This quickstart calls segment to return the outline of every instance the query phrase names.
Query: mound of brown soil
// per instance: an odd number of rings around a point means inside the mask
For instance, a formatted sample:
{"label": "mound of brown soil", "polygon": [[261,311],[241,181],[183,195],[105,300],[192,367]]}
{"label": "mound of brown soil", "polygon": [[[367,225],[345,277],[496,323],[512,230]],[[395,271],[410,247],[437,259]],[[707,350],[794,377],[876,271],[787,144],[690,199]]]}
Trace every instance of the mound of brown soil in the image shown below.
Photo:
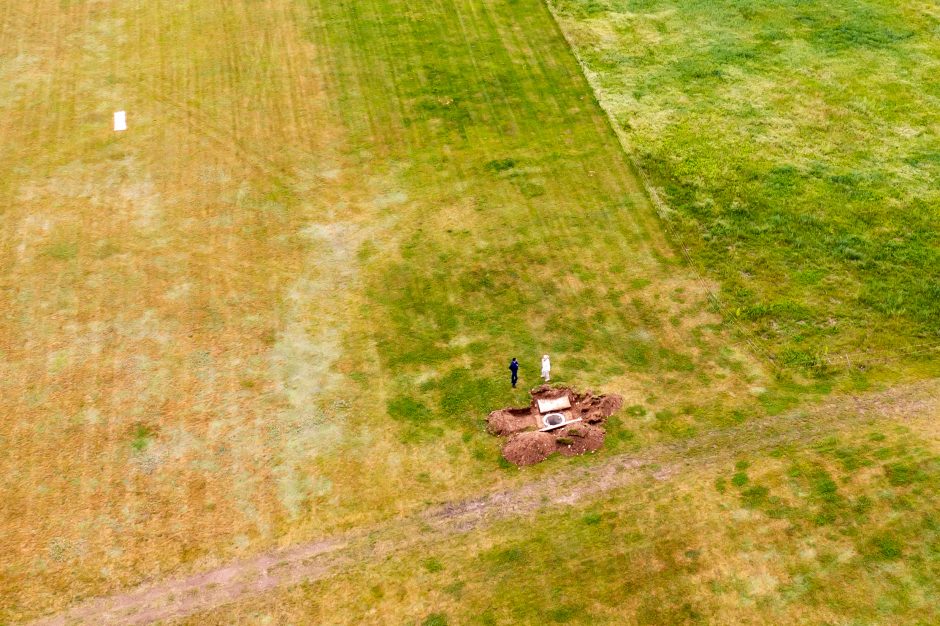
{"label": "mound of brown soil", "polygon": [[[545,459],[553,452],[557,451],[569,457],[595,451],[603,446],[605,431],[602,425],[606,419],[622,407],[623,401],[619,395],[595,395],[591,392],[577,393],[570,388],[542,385],[532,390],[530,406],[525,408],[507,408],[494,411],[487,418],[488,430],[491,434],[510,437],[503,449],[503,457],[519,466],[533,464]],[[545,432],[536,432],[545,425],[538,407],[538,400],[556,399],[566,395],[571,407],[559,411],[567,421],[580,419],[583,421]]]}
{"label": "mound of brown soil", "polygon": [[579,416],[586,422],[594,424],[605,421],[610,416],[622,408],[623,402],[622,398],[616,395],[604,396],[593,396],[589,394],[585,394],[585,396],[578,398],[578,404],[581,412]]}
{"label": "mound of brown soil", "polygon": [[530,408],[520,409],[513,409],[509,408],[492,412],[488,417],[488,424],[487,429],[491,434],[504,436],[514,433],[532,429],[536,426],[536,419],[532,414]]}
{"label": "mound of brown soil", "polygon": [[599,426],[578,424],[557,429],[560,431],[556,439],[558,446],[558,451],[565,456],[577,456],[589,452],[593,452],[600,449],[603,445],[605,437],[605,430]]}
{"label": "mound of brown soil", "polygon": [[515,434],[510,437],[503,449],[503,456],[510,462],[518,466],[531,465],[540,462],[556,451],[556,438],[549,432],[524,432]]}

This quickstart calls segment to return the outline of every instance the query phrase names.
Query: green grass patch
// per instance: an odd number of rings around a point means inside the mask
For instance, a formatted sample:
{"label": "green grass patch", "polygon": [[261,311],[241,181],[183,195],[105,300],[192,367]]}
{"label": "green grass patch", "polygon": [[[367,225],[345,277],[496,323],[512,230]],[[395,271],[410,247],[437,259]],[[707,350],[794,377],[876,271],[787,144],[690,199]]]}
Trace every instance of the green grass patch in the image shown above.
{"label": "green grass patch", "polygon": [[140,423],[134,425],[131,431],[131,440],[130,444],[132,449],[136,452],[142,452],[148,448],[156,436],[157,433],[155,429],[149,425]]}
{"label": "green grass patch", "polygon": [[604,97],[604,102],[628,135],[636,158],[675,211],[668,219],[701,268],[720,283],[724,314],[746,325],[756,340],[784,366],[811,369],[832,363],[850,367],[833,355],[861,350],[894,351],[901,346],[940,341],[940,231],[933,208],[940,204],[939,170],[934,129],[940,121],[934,77],[940,70],[936,17],[914,0],[840,0],[822,3],[787,0],[770,4],[754,0],[549,0]]}
{"label": "green grass patch", "polygon": [[61,241],[52,244],[45,248],[44,253],[47,256],[58,261],[62,261],[74,259],[78,253],[78,243],[71,241]]}
{"label": "green grass patch", "polygon": [[427,617],[421,622],[421,626],[448,626],[449,623],[445,614],[441,613],[433,613]]}

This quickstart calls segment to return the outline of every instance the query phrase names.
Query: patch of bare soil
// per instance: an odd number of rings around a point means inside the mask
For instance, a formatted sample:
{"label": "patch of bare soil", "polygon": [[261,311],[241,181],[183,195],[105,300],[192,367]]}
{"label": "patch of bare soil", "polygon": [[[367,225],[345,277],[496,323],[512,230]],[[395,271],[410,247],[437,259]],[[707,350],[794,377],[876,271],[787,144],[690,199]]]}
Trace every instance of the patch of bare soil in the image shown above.
{"label": "patch of bare soil", "polygon": [[[603,446],[605,435],[603,423],[624,405],[622,398],[616,395],[595,395],[591,392],[578,393],[569,388],[559,388],[543,385],[530,391],[532,398],[528,408],[509,408],[493,411],[488,417],[488,430],[491,434],[509,437],[503,449],[503,457],[517,466],[531,465],[540,462],[556,452],[570,457],[598,450]],[[550,413],[562,414],[567,425],[545,432],[539,432],[545,426],[544,415]],[[540,412],[539,401],[556,400],[566,398],[568,407],[550,411]]]}
{"label": "patch of bare soil", "polygon": [[488,430],[491,434],[505,436],[533,428],[536,422],[530,408],[516,409],[509,408],[492,412],[488,417]]}
{"label": "patch of bare soil", "polygon": [[556,450],[556,437],[547,432],[530,431],[512,434],[503,449],[503,456],[512,463],[518,466],[524,466],[537,463],[545,459]]}
{"label": "patch of bare soil", "polygon": [[605,430],[601,427],[589,424],[583,426],[579,424],[559,429],[556,441],[560,453],[565,456],[575,456],[599,450],[603,445],[605,437]]}

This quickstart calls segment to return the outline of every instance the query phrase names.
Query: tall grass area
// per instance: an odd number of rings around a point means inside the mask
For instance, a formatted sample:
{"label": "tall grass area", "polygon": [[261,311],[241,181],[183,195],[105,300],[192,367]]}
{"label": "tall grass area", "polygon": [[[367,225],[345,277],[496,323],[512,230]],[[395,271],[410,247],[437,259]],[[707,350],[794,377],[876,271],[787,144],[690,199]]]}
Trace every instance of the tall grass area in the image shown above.
{"label": "tall grass area", "polygon": [[934,358],[940,336],[940,228],[937,224],[940,201],[940,79],[940,15],[935,4],[916,0],[838,0],[830,2],[723,0],[549,0],[563,28],[587,68],[599,96],[627,136],[639,166],[648,173],[673,211],[667,218],[702,269],[720,283],[724,314],[741,322],[779,363],[856,365],[867,360],[900,357],[909,363]]}
{"label": "tall grass area", "polygon": [[663,481],[652,478],[591,503],[543,513],[531,519],[500,524],[387,560],[378,567],[360,567],[332,580],[303,585],[186,620],[190,624],[327,622],[331,623],[436,625],[559,624],[931,624],[940,619],[940,508],[934,495],[940,486],[940,459],[936,451],[936,429],[923,419],[916,424],[876,421],[814,441],[779,447],[755,456],[735,456],[732,450],[720,460],[683,470]]}

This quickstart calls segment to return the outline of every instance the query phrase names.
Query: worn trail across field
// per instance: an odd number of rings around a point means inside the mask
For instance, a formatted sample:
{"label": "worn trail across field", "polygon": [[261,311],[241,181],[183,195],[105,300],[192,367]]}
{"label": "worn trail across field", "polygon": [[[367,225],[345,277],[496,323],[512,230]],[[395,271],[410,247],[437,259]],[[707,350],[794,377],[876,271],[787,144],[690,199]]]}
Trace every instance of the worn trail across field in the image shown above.
{"label": "worn trail across field", "polygon": [[513,490],[487,494],[475,499],[435,506],[420,514],[314,542],[269,552],[197,575],[157,583],[112,596],[88,600],[64,612],[33,622],[45,625],[79,623],[113,624],[142,624],[187,616],[279,587],[325,578],[352,566],[377,561],[391,553],[441,541],[450,536],[468,532],[498,520],[520,516],[541,509],[572,504],[645,478],[668,480],[690,465],[700,468],[732,457],[788,444],[805,443],[846,423],[866,420],[931,418],[940,413],[940,380],[933,380],[872,394],[834,398],[816,406],[733,428],[711,431],[681,443],[657,446],[637,453],[614,456],[593,465],[568,470],[564,474],[534,481]]}

